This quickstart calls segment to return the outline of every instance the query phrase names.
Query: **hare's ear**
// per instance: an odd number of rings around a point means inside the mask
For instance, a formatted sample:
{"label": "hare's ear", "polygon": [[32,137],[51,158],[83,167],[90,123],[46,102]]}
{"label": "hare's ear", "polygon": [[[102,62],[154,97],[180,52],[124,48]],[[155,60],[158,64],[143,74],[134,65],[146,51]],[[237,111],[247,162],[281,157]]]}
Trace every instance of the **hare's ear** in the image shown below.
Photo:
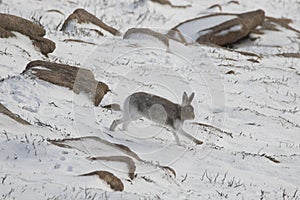
{"label": "hare's ear", "polygon": [[183,93],[182,101],[182,105],[187,105],[189,101],[189,100],[188,96],[186,92]]}
{"label": "hare's ear", "polygon": [[195,93],[193,92],[188,99],[188,102],[191,103],[195,95]]}

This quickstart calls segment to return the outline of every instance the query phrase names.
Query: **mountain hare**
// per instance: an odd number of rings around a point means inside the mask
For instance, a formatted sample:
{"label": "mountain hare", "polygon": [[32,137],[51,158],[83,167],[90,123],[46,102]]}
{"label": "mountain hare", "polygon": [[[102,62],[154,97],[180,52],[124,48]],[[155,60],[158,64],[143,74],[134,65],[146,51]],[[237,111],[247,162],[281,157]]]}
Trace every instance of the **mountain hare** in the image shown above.
{"label": "mountain hare", "polygon": [[123,112],[123,118],[116,120],[114,120],[110,127],[110,131],[114,131],[119,124],[123,123],[123,129],[126,130],[130,122],[137,120],[143,117],[160,124],[165,125],[171,128],[176,141],[179,146],[180,142],[176,132],[178,132],[184,135],[193,141],[197,144],[202,144],[203,142],[195,138],[183,130],[182,127],[185,120],[190,120],[195,118],[194,109],[191,103],[194,97],[194,92],[189,97],[184,91],[181,105],[172,102],[168,100],[158,96],[142,92],[137,92],[127,97],[124,103]]}

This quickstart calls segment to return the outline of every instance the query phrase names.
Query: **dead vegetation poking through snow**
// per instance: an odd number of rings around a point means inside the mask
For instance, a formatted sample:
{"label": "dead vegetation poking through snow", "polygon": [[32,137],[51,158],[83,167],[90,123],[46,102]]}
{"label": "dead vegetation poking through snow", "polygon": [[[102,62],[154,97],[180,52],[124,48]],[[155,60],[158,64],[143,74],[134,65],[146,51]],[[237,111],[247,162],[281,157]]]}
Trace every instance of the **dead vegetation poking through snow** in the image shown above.
{"label": "dead vegetation poking through snow", "polygon": [[103,157],[105,156],[101,156],[97,157],[90,157],[87,159],[92,160],[99,160],[108,161],[119,162],[123,162],[127,164],[128,170],[128,175],[131,180],[133,180],[135,175],[136,166],[132,158],[125,156],[111,156]]}
{"label": "dead vegetation poking through snow", "polygon": [[162,34],[147,28],[132,28],[128,30],[127,30],[123,37],[124,39],[128,39],[135,38],[135,35],[146,35],[151,36],[158,39],[159,40],[163,43],[168,47],[169,47],[169,42],[168,38],[164,35]]}
{"label": "dead vegetation poking through snow", "polygon": [[101,107],[109,110],[116,111],[121,111],[122,110],[120,105],[115,103],[114,104],[110,104],[102,106]]}
{"label": "dead vegetation poking through snow", "polygon": [[106,140],[101,139],[100,137],[92,136],[84,136],[86,137],[74,138],[69,138],[58,140],[48,140],[50,143],[55,145],[58,146],[66,148],[74,148],[78,150],[83,151],[83,149],[81,149],[75,148],[73,142],[87,143],[91,141],[96,142],[99,146],[99,147],[103,146],[107,146],[111,148],[112,149],[117,150],[137,160],[142,162],[143,160],[134,152],[128,147],[124,145],[120,144],[112,143]]}
{"label": "dead vegetation poking through snow", "polygon": [[168,0],[150,0],[153,2],[158,3],[163,5],[167,5],[173,8],[184,8],[191,7],[191,5],[174,5]]}
{"label": "dead vegetation poking through snow", "polygon": [[[218,13],[187,20],[175,26],[172,30],[178,30],[182,32],[182,34],[195,39],[199,43],[213,44],[220,45],[228,45],[233,43],[247,36],[250,32],[263,23],[265,18],[265,14],[263,10],[258,10],[239,14],[231,13]],[[198,20],[200,24],[204,21],[210,18],[213,20],[216,17],[223,17],[232,16],[232,18],[216,25],[210,26],[212,27],[204,28],[199,25],[194,25]],[[188,25],[189,23],[193,24],[193,28],[195,33],[197,33],[197,36],[187,35],[190,33],[186,32],[183,27]]]}
{"label": "dead vegetation poking through snow", "polygon": [[[233,134],[229,132],[222,130],[219,128],[208,124],[197,122],[196,122],[192,123],[192,124],[200,126],[205,128],[209,128],[222,133],[232,138],[233,138]],[[228,73],[231,74],[233,73]]]}
{"label": "dead vegetation poking through snow", "polygon": [[[108,141],[95,136],[86,136],[84,137],[76,138],[72,138],[57,140],[47,140],[52,144],[61,147],[65,148],[76,149],[85,153],[90,157],[86,158],[91,161],[99,160],[109,162],[122,162],[127,164],[129,178],[132,180],[136,177],[136,164],[142,164],[150,166],[161,169],[170,173],[176,178],[176,174],[175,170],[168,166],[164,166],[157,164],[153,164],[153,163],[142,159],[134,152],[128,147],[122,144],[112,143]],[[95,148],[100,150],[103,154],[103,156],[94,156],[90,155],[88,148],[92,148],[95,152]],[[108,152],[109,156],[106,156]]]}
{"label": "dead vegetation poking through snow", "polygon": [[22,124],[26,125],[30,125],[31,124],[27,121],[23,119],[19,116],[13,113],[8,109],[0,103],[0,113],[1,113],[8,116],[9,117],[14,120]]}
{"label": "dead vegetation poking through snow", "polygon": [[287,29],[295,32],[299,34],[300,34],[300,31],[290,26],[289,24],[293,22],[291,19],[285,18],[276,18],[267,16],[265,19],[264,23],[262,25],[262,30],[267,30],[280,31],[276,28],[275,24],[276,24]]}
{"label": "dead vegetation poking through snow", "polygon": [[124,186],[121,180],[113,174],[107,171],[94,171],[92,172],[80,175],[81,176],[91,176],[96,175],[101,179],[105,181],[109,186],[110,184],[111,189],[113,189],[115,191],[122,191],[124,190]]}
{"label": "dead vegetation poking through snow", "polygon": [[52,41],[43,37],[46,33],[45,29],[42,27],[26,19],[16,16],[8,14],[4,14],[0,13],[0,37],[2,38],[15,37],[15,34],[11,32],[13,31],[18,32],[27,36],[33,41],[33,45],[34,45],[39,48],[41,52],[45,55],[54,51],[56,47],[55,43]]}
{"label": "dead vegetation poking through snow", "polygon": [[[102,22],[102,21],[92,14],[83,9],[76,9],[65,21],[62,26],[61,31],[68,31],[68,27],[72,25],[70,24],[75,22],[80,24],[85,23],[91,23],[97,26],[106,31],[107,31],[113,35],[121,35],[121,33],[119,31],[112,27]],[[98,33],[101,35],[103,35],[103,33],[99,31]]]}
{"label": "dead vegetation poking through snow", "polygon": [[281,54],[276,54],[276,56],[280,56],[288,58],[300,58],[300,53],[279,53]]}
{"label": "dead vegetation poking through snow", "polygon": [[61,64],[38,60],[31,62],[27,64],[26,69],[22,72],[27,74],[36,76],[40,79],[53,84],[61,86],[66,87],[72,90],[77,94],[84,92],[90,95],[95,106],[98,106],[104,96],[109,90],[108,86],[104,83],[95,80],[93,73],[89,70],[82,68],[77,67],[64,64]]}

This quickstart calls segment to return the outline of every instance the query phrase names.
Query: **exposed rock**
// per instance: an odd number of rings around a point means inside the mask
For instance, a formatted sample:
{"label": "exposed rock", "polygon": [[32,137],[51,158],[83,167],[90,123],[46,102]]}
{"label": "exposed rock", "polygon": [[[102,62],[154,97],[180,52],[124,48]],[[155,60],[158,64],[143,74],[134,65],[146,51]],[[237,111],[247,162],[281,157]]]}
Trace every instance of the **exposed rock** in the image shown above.
{"label": "exposed rock", "polygon": [[168,47],[169,47],[169,42],[168,38],[164,35],[160,33],[159,33],[147,28],[132,28],[128,30],[127,30],[123,37],[124,39],[128,39],[138,37],[144,35],[151,36],[155,38],[156,38],[163,43]]}
{"label": "exposed rock", "polygon": [[88,94],[92,97],[93,102],[95,106],[98,106],[104,96],[109,90],[108,86],[105,83],[96,81],[93,74],[90,70],[68,65],[49,62],[45,61],[37,60],[31,62],[27,64],[26,69],[22,72],[24,73],[36,76],[40,79],[60,86],[66,87],[72,90],[77,94],[78,94],[82,91]]}
{"label": "exposed rock", "polygon": [[0,103],[0,113],[1,113],[8,116],[9,117],[14,120],[22,124],[26,125],[30,125],[31,124],[27,121],[23,119],[17,115],[13,113],[8,109]]}
{"label": "exposed rock", "polygon": [[42,37],[44,36],[46,32],[44,28],[26,19],[17,16],[6,14],[0,14],[0,37],[2,38],[15,37],[15,34],[12,33],[12,31],[18,32],[27,36],[33,41],[33,45],[34,45],[39,48],[41,52],[45,55],[54,51],[55,47],[55,43],[54,42]]}
{"label": "exposed rock", "polygon": [[[121,33],[119,31],[112,27],[107,25],[104,23],[102,21],[92,14],[83,9],[76,9],[65,21],[62,26],[61,31],[68,31],[68,27],[73,25],[71,24],[75,22],[80,24],[83,23],[91,23],[109,32],[114,35],[121,35]],[[99,31],[98,34],[102,35],[104,34]]]}
{"label": "exposed rock", "polygon": [[89,176],[96,175],[101,179],[105,181],[109,186],[110,184],[111,189],[113,189],[115,191],[122,191],[124,190],[124,186],[121,180],[113,174],[107,171],[94,171],[92,172],[80,175],[81,176]]}
{"label": "exposed rock", "polygon": [[172,30],[179,30],[188,42],[196,41],[199,43],[211,43],[219,45],[226,45],[231,44],[235,42],[248,35],[250,32],[263,23],[265,15],[263,10],[258,10],[254,11],[240,14],[228,13],[219,13],[201,17],[185,21],[174,27]]}

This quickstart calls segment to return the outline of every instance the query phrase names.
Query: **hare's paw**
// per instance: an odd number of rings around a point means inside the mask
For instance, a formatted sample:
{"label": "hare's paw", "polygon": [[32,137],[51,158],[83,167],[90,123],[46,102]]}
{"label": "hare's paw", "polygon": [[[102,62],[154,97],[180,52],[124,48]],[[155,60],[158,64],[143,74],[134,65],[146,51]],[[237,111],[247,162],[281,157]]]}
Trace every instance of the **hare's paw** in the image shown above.
{"label": "hare's paw", "polygon": [[115,131],[115,130],[117,126],[118,125],[116,120],[114,120],[109,128],[110,131]]}
{"label": "hare's paw", "polygon": [[202,145],[203,143],[203,141],[197,139],[193,139],[193,142],[197,145]]}

